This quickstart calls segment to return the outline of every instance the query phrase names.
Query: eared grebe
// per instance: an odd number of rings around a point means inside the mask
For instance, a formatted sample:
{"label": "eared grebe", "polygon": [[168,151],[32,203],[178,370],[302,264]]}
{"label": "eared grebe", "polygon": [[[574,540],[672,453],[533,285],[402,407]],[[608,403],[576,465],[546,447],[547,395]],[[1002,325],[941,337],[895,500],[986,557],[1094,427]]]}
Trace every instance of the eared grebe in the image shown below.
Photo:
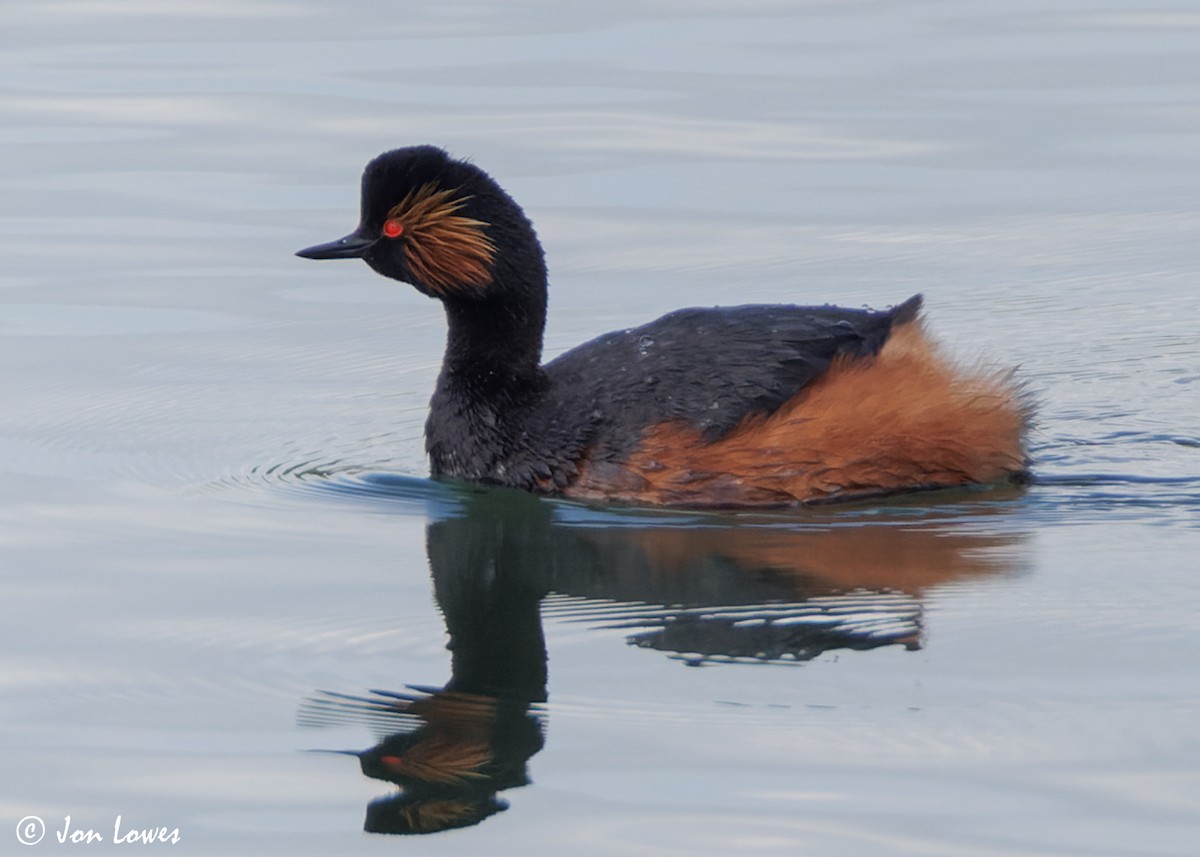
{"label": "eared grebe", "polygon": [[523,210],[482,170],[431,145],[388,151],[368,164],[362,177],[361,220],[356,231],[337,241],[298,251],[310,259],[361,258],[379,274],[409,283],[445,306],[449,329],[445,354],[425,430],[433,475],[496,484],[576,498],[691,507],[759,506],[848,500],[901,491],[1023,480],[1028,470],[1023,440],[1030,414],[1026,398],[1008,371],[965,371],[939,355],[922,330],[919,294],[887,311],[772,305],[682,309],[637,328],[605,334],[541,365],[548,279],[541,246]]}

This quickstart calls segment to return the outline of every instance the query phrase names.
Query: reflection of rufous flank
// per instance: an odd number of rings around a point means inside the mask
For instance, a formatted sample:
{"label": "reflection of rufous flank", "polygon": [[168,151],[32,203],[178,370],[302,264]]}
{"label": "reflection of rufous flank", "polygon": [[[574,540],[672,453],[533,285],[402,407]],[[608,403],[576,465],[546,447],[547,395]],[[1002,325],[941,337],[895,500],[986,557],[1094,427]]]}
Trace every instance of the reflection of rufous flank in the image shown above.
{"label": "reflection of rufous flank", "polygon": [[999,534],[961,534],[939,529],[886,525],[866,525],[825,530],[787,530],[758,527],[732,528],[664,528],[588,532],[584,538],[598,542],[617,540],[635,546],[646,558],[651,567],[666,574],[684,574],[702,560],[719,556],[747,572],[770,571],[784,578],[792,576],[797,587],[810,591],[815,583],[833,590],[886,589],[915,594],[925,588],[960,578],[1007,572],[1014,569],[1013,548],[1020,542],[1020,536]]}

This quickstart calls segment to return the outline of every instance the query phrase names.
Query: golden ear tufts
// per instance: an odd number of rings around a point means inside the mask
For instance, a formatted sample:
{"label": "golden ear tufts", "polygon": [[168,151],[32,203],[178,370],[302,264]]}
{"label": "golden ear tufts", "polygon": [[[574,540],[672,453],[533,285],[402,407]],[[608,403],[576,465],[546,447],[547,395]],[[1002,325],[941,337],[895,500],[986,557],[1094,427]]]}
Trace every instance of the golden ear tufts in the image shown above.
{"label": "golden ear tufts", "polygon": [[470,197],[457,197],[458,189],[441,189],[434,181],[409,191],[401,202],[388,211],[387,218],[397,220],[404,225],[406,260],[411,271],[424,285],[441,294],[474,290],[481,291],[491,284],[496,247],[486,234],[487,223],[458,214]]}

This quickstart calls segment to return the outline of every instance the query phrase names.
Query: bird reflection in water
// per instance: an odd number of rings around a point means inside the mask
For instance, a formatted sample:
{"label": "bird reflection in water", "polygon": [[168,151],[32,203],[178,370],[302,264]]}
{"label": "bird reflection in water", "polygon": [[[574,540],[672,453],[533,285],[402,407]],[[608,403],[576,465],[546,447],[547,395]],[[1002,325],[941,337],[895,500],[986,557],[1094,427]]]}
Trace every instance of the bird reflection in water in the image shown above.
{"label": "bird reflection in water", "polygon": [[382,740],[358,755],[364,775],[399,785],[400,792],[370,803],[364,829],[381,833],[429,833],[476,824],[508,806],[498,792],[529,784],[528,760],[543,747],[548,670],[542,620],[626,629],[629,644],[660,650],[692,666],[717,662],[800,663],[835,649],[863,650],[892,645],[920,648],[922,628],[921,595],[930,587],[957,579],[1017,570],[1022,536],[982,522],[1005,512],[1004,498],[989,494],[989,502],[935,507],[913,505],[857,518],[845,512],[819,517],[693,515],[595,511],[505,490],[453,487],[450,508],[438,503],[427,529],[427,551],[437,600],[446,622],[452,659],[450,680],[442,689],[417,687],[358,695],[319,692],[302,703],[300,723],[315,726],[351,721],[367,723]]}
{"label": "bird reflection in water", "polygon": [[323,693],[307,701],[300,720],[316,726],[351,716],[367,720],[379,731],[390,732],[378,745],[357,754],[365,776],[399,785],[401,791],[369,803],[364,828],[367,832],[399,834],[430,833],[474,825],[508,806],[496,793],[530,783],[526,762],[543,747],[543,715],[532,703],[503,696],[428,689],[412,688],[399,692],[376,691],[360,697]]}

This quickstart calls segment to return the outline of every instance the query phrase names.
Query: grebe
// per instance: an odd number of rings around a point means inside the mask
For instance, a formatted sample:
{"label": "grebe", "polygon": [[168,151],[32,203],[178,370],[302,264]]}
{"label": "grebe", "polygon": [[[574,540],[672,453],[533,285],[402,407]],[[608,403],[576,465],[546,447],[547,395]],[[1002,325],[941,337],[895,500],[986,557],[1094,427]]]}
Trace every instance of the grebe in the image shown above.
{"label": "grebe", "polygon": [[431,145],[387,151],[368,164],[363,175],[360,224],[348,237],[297,252],[309,259],[361,258],[379,274],[405,282],[443,303],[449,327],[445,354],[426,425],[426,445],[434,476],[496,484],[579,499],[690,507],[770,506],[843,501],[896,492],[1023,480],[1029,472],[1024,440],[1031,414],[1028,399],[1009,371],[965,370],[942,356],[923,332],[920,294],[886,311],[776,305],[681,309],[636,328],[605,334],[541,364],[547,301],[547,272],[540,243],[528,218],[512,198],[484,171]]}

